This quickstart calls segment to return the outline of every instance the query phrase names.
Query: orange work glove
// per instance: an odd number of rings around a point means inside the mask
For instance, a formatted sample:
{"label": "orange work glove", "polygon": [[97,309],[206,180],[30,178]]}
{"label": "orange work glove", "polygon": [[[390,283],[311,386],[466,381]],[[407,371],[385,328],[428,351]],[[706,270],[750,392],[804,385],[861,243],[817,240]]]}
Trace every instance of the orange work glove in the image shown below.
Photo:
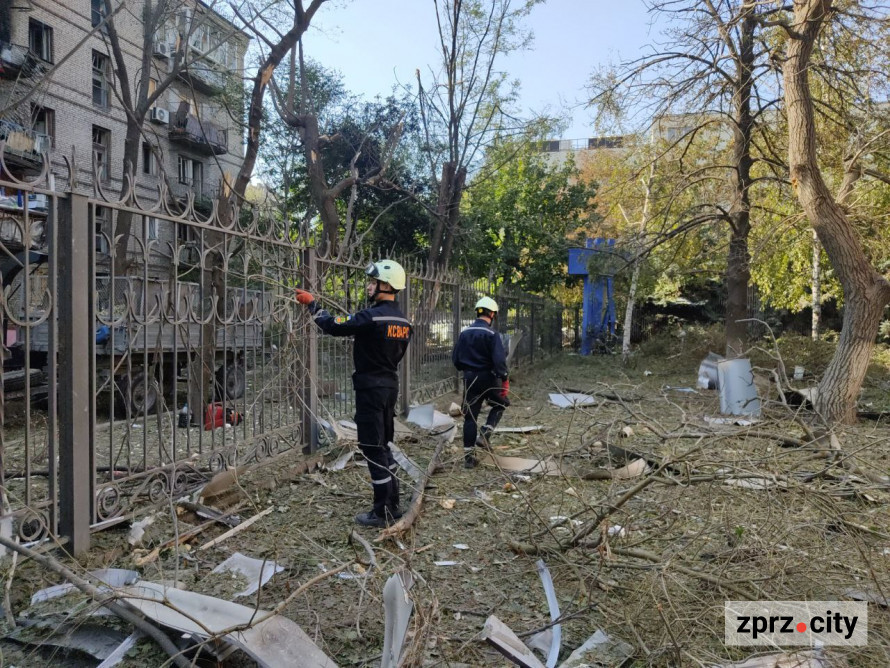
{"label": "orange work glove", "polygon": [[509,379],[505,379],[502,383],[500,396],[503,398],[506,398],[509,392],[510,387],[510,383]]}
{"label": "orange work glove", "polygon": [[312,294],[307,291],[297,288],[295,291],[296,299],[300,304],[304,305],[308,305],[315,301],[315,299]]}

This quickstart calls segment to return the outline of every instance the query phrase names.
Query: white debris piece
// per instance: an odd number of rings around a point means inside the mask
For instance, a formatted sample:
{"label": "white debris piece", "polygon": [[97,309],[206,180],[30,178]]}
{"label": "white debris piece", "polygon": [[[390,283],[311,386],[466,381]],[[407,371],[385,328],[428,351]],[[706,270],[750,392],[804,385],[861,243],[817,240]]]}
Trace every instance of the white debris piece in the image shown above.
{"label": "white debris piece", "polygon": [[595,401],[593,397],[587,394],[579,393],[549,393],[550,402],[560,408],[572,408],[582,406],[586,406],[595,405]]}
{"label": "white debris piece", "polygon": [[424,405],[414,406],[410,408],[406,421],[430,432],[431,435],[444,439],[447,442],[452,442],[456,433],[456,423],[452,417],[436,410],[433,404],[426,404]]}
{"label": "white debris piece", "polygon": [[132,523],[128,538],[128,543],[132,546],[140,545],[146,528],[152,524],[155,520],[155,514],[151,514],[140,520]]}
{"label": "white debris piece", "polygon": [[[157,583],[142,581],[136,586],[125,590],[124,599],[149,619],[166,627],[202,638],[219,635],[223,641],[233,644],[248,654],[262,668],[276,668],[280,666],[300,666],[306,668],[336,668],[336,664],[316,645],[298,625],[283,616],[209,596],[165,587]],[[241,630],[225,632],[231,628]]]}
{"label": "white debris piece", "polygon": [[720,413],[734,415],[748,415],[759,416],[761,411],[761,404],[755,383],[750,360],[742,358],[719,361],[717,365],[720,406]]}
{"label": "white debris piece", "polygon": [[273,561],[257,559],[236,552],[213,569],[212,573],[234,572],[242,574],[248,581],[247,589],[234,594],[234,598],[251,595],[264,585],[276,574],[283,571],[284,567]]}

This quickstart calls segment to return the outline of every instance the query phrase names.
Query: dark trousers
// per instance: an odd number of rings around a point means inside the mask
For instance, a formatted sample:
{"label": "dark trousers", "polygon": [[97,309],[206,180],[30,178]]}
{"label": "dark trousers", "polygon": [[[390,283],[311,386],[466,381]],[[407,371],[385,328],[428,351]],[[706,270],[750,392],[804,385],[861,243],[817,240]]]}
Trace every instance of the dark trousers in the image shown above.
{"label": "dark trousers", "polygon": [[483,430],[489,433],[495,429],[501,418],[505,409],[510,404],[509,399],[501,396],[501,381],[491,374],[487,373],[464,374],[464,394],[462,410],[464,416],[463,435],[463,444],[465,449],[473,449],[476,443],[478,419],[484,403],[489,403],[490,409]]}
{"label": "dark trousers", "polygon": [[382,518],[388,513],[392,516],[396,515],[399,502],[399,483],[395,474],[397,466],[388,444],[394,440],[394,418],[398,392],[397,388],[373,388],[356,390],[356,409],[355,420],[360,449],[368,464],[373,490],[373,513]]}

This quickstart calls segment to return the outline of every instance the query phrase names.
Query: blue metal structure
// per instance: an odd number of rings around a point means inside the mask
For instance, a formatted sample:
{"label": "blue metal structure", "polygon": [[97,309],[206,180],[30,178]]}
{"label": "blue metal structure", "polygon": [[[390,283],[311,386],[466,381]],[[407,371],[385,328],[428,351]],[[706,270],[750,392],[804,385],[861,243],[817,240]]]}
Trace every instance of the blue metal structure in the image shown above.
{"label": "blue metal structure", "polygon": [[584,248],[574,248],[569,250],[568,261],[568,274],[584,276],[581,355],[590,355],[597,340],[603,340],[615,334],[616,317],[613,290],[613,279],[611,275],[602,275],[590,276],[589,261],[595,253],[605,252],[614,253],[615,240],[600,238],[591,239],[587,238]]}

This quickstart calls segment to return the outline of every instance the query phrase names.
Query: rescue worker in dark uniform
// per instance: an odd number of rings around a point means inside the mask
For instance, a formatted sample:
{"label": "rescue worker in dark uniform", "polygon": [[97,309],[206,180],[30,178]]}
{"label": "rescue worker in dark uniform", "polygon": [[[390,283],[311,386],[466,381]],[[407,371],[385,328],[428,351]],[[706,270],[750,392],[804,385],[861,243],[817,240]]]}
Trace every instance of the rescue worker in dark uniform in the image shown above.
{"label": "rescue worker in dark uniform", "polygon": [[389,445],[394,439],[394,417],[398,393],[398,366],[411,339],[413,328],[395,300],[396,293],[406,287],[406,274],[402,266],[395,261],[384,259],[369,265],[366,270],[369,280],[366,289],[371,306],[352,315],[335,317],[319,306],[311,294],[303,290],[296,289],[296,301],[307,306],[315,322],[324,332],[333,336],[354,336],[353,359],[355,370],[353,374],[356,408],[355,420],[361,452],[367,461],[373,489],[373,508],[356,516],[355,520],[359,525],[383,527],[402,515],[399,505],[399,482],[396,476],[396,464]]}
{"label": "rescue worker in dark uniform", "polygon": [[[489,439],[510,402],[508,398],[509,384],[505,350],[500,336],[492,325],[497,316],[499,305],[490,297],[482,297],[475,306],[476,320],[461,332],[452,354],[453,365],[464,374],[464,393],[462,411],[464,415],[463,438],[465,468],[476,467],[475,446],[480,446],[490,450]],[[491,406],[485,423],[477,433],[478,417],[485,401]]]}

